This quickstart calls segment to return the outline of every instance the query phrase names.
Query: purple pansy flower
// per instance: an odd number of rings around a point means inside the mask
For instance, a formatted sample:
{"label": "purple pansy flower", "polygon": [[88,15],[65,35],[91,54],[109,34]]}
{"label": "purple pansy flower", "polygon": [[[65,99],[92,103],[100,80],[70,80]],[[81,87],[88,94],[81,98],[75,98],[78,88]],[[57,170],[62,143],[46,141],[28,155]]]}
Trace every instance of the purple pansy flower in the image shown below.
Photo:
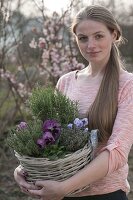
{"label": "purple pansy flower", "polygon": [[17,129],[20,130],[26,129],[27,127],[27,123],[25,122],[21,122],[19,123],[21,124],[17,125]]}
{"label": "purple pansy flower", "polygon": [[60,123],[59,123],[55,120],[46,120],[43,125],[43,130],[44,134],[46,131],[51,132],[55,140],[57,140],[59,138],[61,131],[61,127]]}
{"label": "purple pansy flower", "polygon": [[46,131],[48,132],[43,133],[42,139],[44,140],[45,145],[52,144],[56,143],[55,142],[55,139],[52,134],[53,133]]}
{"label": "purple pansy flower", "polygon": [[84,127],[88,125],[88,118],[83,118],[82,120]]}
{"label": "purple pansy flower", "polygon": [[37,145],[41,148],[43,149],[45,146],[45,140],[44,142],[43,138],[39,138],[37,141]]}
{"label": "purple pansy flower", "polygon": [[73,124],[71,123],[70,123],[66,126],[70,129],[72,129],[73,128]]}
{"label": "purple pansy flower", "polygon": [[82,128],[84,124],[83,124],[82,120],[78,119],[80,118],[75,118],[74,123],[75,124],[77,128]]}

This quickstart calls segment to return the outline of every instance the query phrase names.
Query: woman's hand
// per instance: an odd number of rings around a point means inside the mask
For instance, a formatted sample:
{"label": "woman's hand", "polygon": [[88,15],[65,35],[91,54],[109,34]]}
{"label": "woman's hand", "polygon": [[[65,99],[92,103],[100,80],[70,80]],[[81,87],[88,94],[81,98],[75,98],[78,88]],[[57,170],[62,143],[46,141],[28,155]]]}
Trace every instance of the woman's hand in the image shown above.
{"label": "woman's hand", "polygon": [[29,190],[29,193],[32,195],[40,196],[40,199],[43,200],[62,200],[66,195],[65,188],[63,182],[54,181],[48,180],[44,181],[37,181],[35,182],[35,186],[39,187],[38,188],[38,190]]}
{"label": "woman's hand", "polygon": [[14,178],[17,183],[19,186],[22,192],[26,193],[26,194],[30,195],[31,194],[27,191],[30,189],[35,190],[33,189],[37,189],[37,187],[32,183],[28,183],[26,180],[27,173],[26,175],[26,173],[22,168],[20,164],[14,171]]}

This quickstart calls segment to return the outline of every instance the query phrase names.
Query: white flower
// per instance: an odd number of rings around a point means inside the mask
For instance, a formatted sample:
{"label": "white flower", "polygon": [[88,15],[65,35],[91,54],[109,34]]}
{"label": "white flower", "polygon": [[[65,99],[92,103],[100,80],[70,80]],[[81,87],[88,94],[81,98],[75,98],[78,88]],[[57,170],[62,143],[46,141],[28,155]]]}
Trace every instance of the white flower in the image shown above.
{"label": "white flower", "polygon": [[33,38],[29,45],[30,47],[35,49],[37,46],[37,41],[36,43],[35,38]]}

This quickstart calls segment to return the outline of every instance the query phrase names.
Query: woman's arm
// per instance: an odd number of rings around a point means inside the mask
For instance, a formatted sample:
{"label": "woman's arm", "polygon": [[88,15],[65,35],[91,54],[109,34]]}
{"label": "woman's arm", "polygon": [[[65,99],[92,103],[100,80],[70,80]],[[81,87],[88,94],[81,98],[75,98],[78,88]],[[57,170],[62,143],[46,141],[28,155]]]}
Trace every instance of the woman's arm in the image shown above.
{"label": "woman's arm", "polygon": [[68,194],[75,191],[75,190],[80,189],[92,183],[93,183],[98,180],[103,178],[108,172],[108,168],[109,154],[110,153],[106,150],[101,153],[92,161],[83,169],[76,174],[70,178],[64,181],[63,184],[65,189],[65,194]]}
{"label": "woman's arm", "polygon": [[43,198],[43,199],[54,200],[60,200],[62,199],[70,193],[74,192],[75,190],[83,188],[85,186],[89,185],[89,184],[98,180],[102,178],[107,175],[108,169],[109,152],[106,150],[105,150],[97,157],[83,169],[76,174],[70,178],[66,180],[61,182],[55,181],[48,181],[50,180],[42,181],[36,181],[35,185],[38,187],[40,187],[40,189],[36,190],[29,189],[29,194],[39,196]]}

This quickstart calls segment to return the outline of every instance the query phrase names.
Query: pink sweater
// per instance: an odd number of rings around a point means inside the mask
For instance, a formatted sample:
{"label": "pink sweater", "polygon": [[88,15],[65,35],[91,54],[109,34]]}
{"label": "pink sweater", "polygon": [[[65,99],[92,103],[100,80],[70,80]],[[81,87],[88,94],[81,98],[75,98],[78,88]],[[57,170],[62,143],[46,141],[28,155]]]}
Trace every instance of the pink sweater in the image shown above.
{"label": "pink sweater", "polygon": [[[98,149],[98,153],[106,149],[110,152],[108,173],[105,177],[98,181],[92,184],[85,190],[75,195],[78,196],[82,196],[93,195],[104,194],[112,192],[121,189],[127,193],[131,190],[127,180],[128,172],[128,165],[127,163],[130,150],[133,143],[133,74],[123,71],[120,76],[119,86],[118,103],[118,111],[114,125],[112,133],[107,143],[108,144],[102,144]],[[86,79],[82,80],[76,79],[76,71],[72,71],[64,75],[58,80],[57,87],[61,92],[67,96],[72,100],[78,100],[79,104],[78,110],[79,108],[80,117],[85,117],[87,113],[89,107],[93,102],[96,96],[97,92],[99,88],[99,82],[96,80],[92,83]]]}

